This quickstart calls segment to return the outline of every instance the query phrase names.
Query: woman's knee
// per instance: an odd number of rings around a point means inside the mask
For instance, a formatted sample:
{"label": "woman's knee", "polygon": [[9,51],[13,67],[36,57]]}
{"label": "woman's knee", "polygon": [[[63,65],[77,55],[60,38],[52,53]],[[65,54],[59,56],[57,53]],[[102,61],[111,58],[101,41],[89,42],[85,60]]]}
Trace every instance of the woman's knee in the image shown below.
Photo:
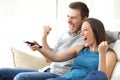
{"label": "woman's knee", "polygon": [[107,75],[102,71],[94,71],[90,73],[89,73],[87,77],[84,79],[82,80],[108,80]]}

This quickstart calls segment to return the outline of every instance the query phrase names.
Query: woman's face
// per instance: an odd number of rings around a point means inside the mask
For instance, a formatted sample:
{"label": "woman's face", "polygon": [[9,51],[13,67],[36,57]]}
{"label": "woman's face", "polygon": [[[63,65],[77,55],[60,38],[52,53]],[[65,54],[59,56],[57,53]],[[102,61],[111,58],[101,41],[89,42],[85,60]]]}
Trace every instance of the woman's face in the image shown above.
{"label": "woman's face", "polygon": [[85,21],[82,25],[81,30],[81,34],[80,35],[84,41],[84,45],[85,47],[90,46],[88,47],[96,45],[96,39],[95,39],[93,31],[88,21]]}

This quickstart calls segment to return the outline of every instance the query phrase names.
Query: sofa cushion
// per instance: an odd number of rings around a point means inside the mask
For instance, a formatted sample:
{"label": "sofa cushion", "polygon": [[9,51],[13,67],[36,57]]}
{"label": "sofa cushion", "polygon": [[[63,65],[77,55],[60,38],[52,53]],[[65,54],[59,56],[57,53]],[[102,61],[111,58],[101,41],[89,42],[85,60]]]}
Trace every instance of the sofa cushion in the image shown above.
{"label": "sofa cushion", "polygon": [[119,31],[110,31],[108,30],[106,31],[108,39],[108,43],[110,43],[114,42],[118,39],[118,35]]}
{"label": "sofa cushion", "polygon": [[120,61],[120,39],[116,40],[116,42],[114,44],[113,49],[116,53],[118,61]]}
{"label": "sofa cushion", "polygon": [[114,51],[116,52],[117,58],[117,62],[113,71],[111,78],[111,80],[120,80],[120,39],[116,41],[113,47]]}
{"label": "sofa cushion", "polygon": [[40,69],[48,65],[50,64],[48,62],[47,64],[43,56],[40,55],[39,57],[31,55],[22,51],[18,50],[14,48],[11,48],[11,50],[13,57],[13,62],[15,67],[23,68],[27,68]]}

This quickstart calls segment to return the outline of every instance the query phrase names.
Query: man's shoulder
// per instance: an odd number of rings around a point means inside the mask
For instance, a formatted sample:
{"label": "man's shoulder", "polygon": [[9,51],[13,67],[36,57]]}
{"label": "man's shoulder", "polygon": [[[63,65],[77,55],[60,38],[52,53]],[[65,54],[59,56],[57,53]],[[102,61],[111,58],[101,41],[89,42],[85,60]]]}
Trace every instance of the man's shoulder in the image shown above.
{"label": "man's shoulder", "polygon": [[111,42],[115,42],[118,38],[118,32],[120,31],[112,31],[106,30],[107,38],[108,36],[108,40],[111,44]]}

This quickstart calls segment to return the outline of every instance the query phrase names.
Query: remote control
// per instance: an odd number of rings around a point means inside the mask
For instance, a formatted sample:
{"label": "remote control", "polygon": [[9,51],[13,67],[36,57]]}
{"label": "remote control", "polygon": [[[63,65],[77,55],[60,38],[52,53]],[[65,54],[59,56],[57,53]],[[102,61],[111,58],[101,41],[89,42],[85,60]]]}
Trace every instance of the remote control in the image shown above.
{"label": "remote control", "polygon": [[28,41],[23,41],[26,43],[32,45],[30,46],[36,45],[40,46],[38,47],[41,48],[43,47],[38,44],[36,44],[32,42]]}
{"label": "remote control", "polygon": [[35,45],[35,43],[27,41],[23,41],[26,43],[31,45],[31,46]]}

